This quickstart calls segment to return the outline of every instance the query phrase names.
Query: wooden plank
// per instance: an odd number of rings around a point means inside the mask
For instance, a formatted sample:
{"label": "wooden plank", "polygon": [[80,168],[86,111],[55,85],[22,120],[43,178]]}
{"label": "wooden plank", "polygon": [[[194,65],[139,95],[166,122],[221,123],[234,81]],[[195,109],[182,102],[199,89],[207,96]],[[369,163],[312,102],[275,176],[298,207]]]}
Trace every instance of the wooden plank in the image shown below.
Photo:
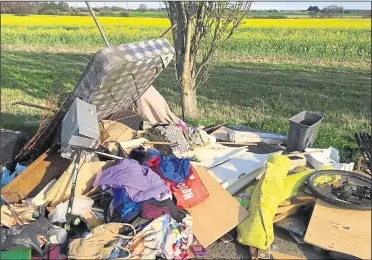
{"label": "wooden plank", "polygon": [[53,147],[40,156],[32,163],[18,176],[1,190],[1,193],[5,199],[11,203],[16,202],[27,197],[31,198],[37,195],[52,179],[57,178],[61,175],[68,166],[70,164],[70,160],[65,159],[61,157],[59,153]]}
{"label": "wooden plank", "polygon": [[285,219],[285,218],[294,214],[297,213],[300,208],[301,207],[295,207],[291,209],[284,213],[276,215],[273,219],[273,223],[275,223],[283,219]]}
{"label": "wooden plank", "polygon": [[346,210],[326,203],[318,199],[315,206],[305,237],[305,242],[322,248],[328,250],[336,251],[358,257],[364,259],[371,259],[371,211],[362,211]]}
{"label": "wooden plank", "polygon": [[284,201],[279,204],[279,207],[283,206],[287,206],[297,204],[306,201],[314,199],[314,197],[309,195],[307,195],[304,193],[299,192],[294,196]]}
{"label": "wooden plank", "polygon": [[237,201],[237,200],[228,193],[204,168],[197,168],[198,175],[209,193],[209,197],[202,203],[194,207],[187,209],[190,213],[193,219],[192,231],[197,239],[205,248],[236,226],[241,222],[248,217],[248,213]]}
{"label": "wooden plank", "polygon": [[299,208],[299,207],[307,205],[315,202],[317,200],[313,197],[311,197],[301,201],[296,201],[290,205],[279,206],[277,210],[276,214],[281,214],[289,211],[294,208]]}

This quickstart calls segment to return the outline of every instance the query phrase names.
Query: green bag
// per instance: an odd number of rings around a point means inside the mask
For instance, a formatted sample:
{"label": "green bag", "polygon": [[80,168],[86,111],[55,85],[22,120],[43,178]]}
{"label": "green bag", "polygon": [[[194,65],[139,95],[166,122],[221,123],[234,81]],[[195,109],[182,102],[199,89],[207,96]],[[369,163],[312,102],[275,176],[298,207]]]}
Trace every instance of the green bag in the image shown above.
{"label": "green bag", "polygon": [[8,260],[31,260],[31,249],[14,249],[16,250],[2,251],[1,252],[0,259]]}

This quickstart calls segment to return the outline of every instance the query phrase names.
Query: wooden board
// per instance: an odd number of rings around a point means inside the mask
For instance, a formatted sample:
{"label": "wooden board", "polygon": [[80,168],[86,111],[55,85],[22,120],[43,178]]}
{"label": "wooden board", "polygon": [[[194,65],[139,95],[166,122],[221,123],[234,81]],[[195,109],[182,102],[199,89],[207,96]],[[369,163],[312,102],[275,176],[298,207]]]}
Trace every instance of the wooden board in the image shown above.
{"label": "wooden board", "polygon": [[16,202],[27,197],[31,198],[35,196],[52,180],[60,177],[62,173],[66,170],[71,161],[61,157],[59,152],[57,152],[55,148],[51,148],[40,156],[32,163],[19,175],[2,189],[1,192],[5,199],[12,203]]}
{"label": "wooden board", "polygon": [[305,237],[305,242],[319,247],[328,250],[336,251],[358,257],[364,259],[371,259],[371,211],[362,211],[346,210],[326,203],[318,199],[315,206]]}
{"label": "wooden board", "polygon": [[[96,178],[96,174],[101,173],[103,169],[107,167],[112,166],[112,161],[106,161],[108,162],[101,161],[95,162],[81,163],[78,174],[76,184],[75,192],[75,196],[82,195],[86,194],[93,189],[93,183]],[[71,163],[70,167],[66,170],[49,191],[45,195],[43,199],[46,201],[42,204],[48,203],[50,207],[54,207],[63,202],[69,199],[72,183],[72,177],[73,173],[74,163]]]}
{"label": "wooden board", "polygon": [[312,203],[315,203],[316,199],[317,198],[312,197],[307,198],[302,200],[293,201],[293,203],[289,205],[279,205],[279,206],[277,210],[276,214],[280,214],[285,213],[295,208],[301,207]]}
{"label": "wooden board", "polygon": [[202,245],[206,247],[228,232],[249,216],[248,213],[238,202],[238,201],[229,194],[204,168],[197,168],[197,172],[205,187],[209,193],[209,197],[202,203],[194,207],[187,209],[190,213],[193,219],[193,223],[192,230],[195,236]]}

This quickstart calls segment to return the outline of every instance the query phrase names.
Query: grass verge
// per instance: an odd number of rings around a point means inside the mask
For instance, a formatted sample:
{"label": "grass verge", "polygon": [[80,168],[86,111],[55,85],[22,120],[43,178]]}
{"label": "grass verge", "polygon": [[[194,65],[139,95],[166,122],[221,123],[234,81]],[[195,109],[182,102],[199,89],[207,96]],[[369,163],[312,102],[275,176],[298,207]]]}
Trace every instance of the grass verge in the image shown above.
{"label": "grass verge", "polygon": [[[323,114],[325,118],[321,126],[315,146],[322,148],[333,146],[341,150],[344,145],[351,145],[355,146],[352,133],[364,131],[370,132],[371,104],[371,76],[369,70],[331,66],[320,66],[312,64],[279,64],[247,62],[234,63],[230,62],[221,62],[216,66],[215,70],[207,84],[198,89],[198,98],[199,116],[192,123],[205,125],[219,123],[245,124],[267,130],[279,132],[286,134],[288,130],[288,118],[304,110]],[[24,120],[36,120],[40,118],[41,110],[26,107],[11,105],[11,103],[20,100],[44,105],[48,99],[56,95],[73,89],[91,56],[84,54],[47,53],[18,51],[3,51],[1,67],[2,72],[1,85],[2,127],[9,129],[19,129],[28,130],[23,125]],[[181,115],[179,91],[175,84],[174,68],[171,64],[153,85],[160,91],[176,114]]]}

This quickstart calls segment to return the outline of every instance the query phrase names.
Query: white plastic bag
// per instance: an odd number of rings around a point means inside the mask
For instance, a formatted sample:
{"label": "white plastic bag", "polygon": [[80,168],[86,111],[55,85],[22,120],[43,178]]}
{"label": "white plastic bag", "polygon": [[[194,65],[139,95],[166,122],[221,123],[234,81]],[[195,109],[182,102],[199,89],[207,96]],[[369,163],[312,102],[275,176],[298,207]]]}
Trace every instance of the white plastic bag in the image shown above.
{"label": "white plastic bag", "polygon": [[[72,212],[73,215],[81,216],[85,214],[88,210],[90,210],[93,205],[94,201],[91,199],[87,197],[83,196],[76,196],[73,201]],[[66,217],[68,205],[68,201],[63,202],[65,203],[60,203],[56,208],[48,217],[49,220],[53,223],[58,222],[62,223],[66,222]]]}

